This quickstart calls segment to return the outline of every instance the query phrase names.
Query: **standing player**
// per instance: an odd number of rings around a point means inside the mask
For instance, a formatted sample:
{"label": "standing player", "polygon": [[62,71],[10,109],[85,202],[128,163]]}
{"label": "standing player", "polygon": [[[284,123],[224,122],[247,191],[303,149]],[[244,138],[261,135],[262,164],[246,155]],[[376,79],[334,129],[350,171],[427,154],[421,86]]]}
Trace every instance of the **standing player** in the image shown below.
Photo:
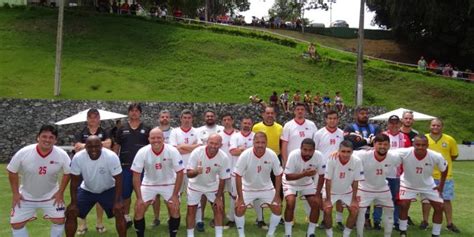
{"label": "standing player", "polygon": [[[245,213],[247,206],[257,199],[261,200],[261,202],[270,207],[272,214],[270,220],[270,225],[266,236],[273,236],[278,224],[281,219],[281,202],[280,193],[282,169],[275,153],[266,147],[267,141],[266,136],[263,132],[259,132],[254,135],[253,147],[246,150],[241,154],[235,168],[237,196],[235,212],[235,219],[239,237],[245,237],[244,227],[245,223]],[[273,171],[276,177],[276,184],[274,187],[271,181],[270,174]]]}
{"label": "standing player", "polygon": [[[401,237],[407,237],[408,214],[411,202],[418,194],[423,199],[428,199],[434,209],[432,220],[433,222],[432,237],[440,235],[441,228],[443,217],[443,200],[442,195],[446,177],[448,172],[447,161],[438,153],[428,149],[428,138],[423,135],[417,135],[414,140],[414,147],[409,148],[399,151],[402,158],[404,171],[401,177],[401,181],[399,193],[400,216],[399,227]],[[432,176],[435,166],[442,172],[440,181],[437,186]]]}
{"label": "standing player", "polygon": [[[456,233],[460,233],[460,230],[453,224],[452,211],[452,201],[454,197],[454,182],[452,174],[452,170],[453,166],[452,163],[458,156],[458,149],[457,144],[454,138],[442,132],[443,126],[443,122],[439,119],[433,119],[430,124],[430,132],[427,136],[429,143],[429,147],[431,150],[439,152],[447,162],[448,168],[445,185],[443,191],[442,196],[444,200],[444,211],[447,221],[447,226],[448,230]],[[428,223],[427,221],[429,216],[430,208],[429,204],[423,203],[423,220],[422,225],[427,227]],[[440,170],[435,167],[433,173],[433,177],[436,184],[440,184],[441,174]]]}
{"label": "standing player", "polygon": [[[170,145],[164,143],[163,133],[159,128],[155,128],[150,131],[149,140],[150,144],[140,149],[137,153],[131,169],[133,172],[133,183],[135,192],[137,199],[135,209],[134,225],[138,237],[145,237],[145,213],[149,205],[151,205],[157,195],[162,196],[167,205],[169,216],[168,226],[169,230],[169,235],[172,237],[176,236],[180,224],[179,195],[183,181],[183,173],[184,167],[182,158],[177,149]],[[141,181],[141,175],[144,171],[143,181]]]}
{"label": "standing player", "polygon": [[[44,218],[51,220],[51,237],[59,237],[63,235],[65,218],[64,213],[64,191],[69,181],[69,169],[70,161],[69,157],[65,151],[55,146],[58,133],[55,127],[48,125],[44,125],[40,128],[37,138],[37,144],[29,145],[19,150],[13,157],[7,167],[12,194],[12,202],[10,218],[10,224],[12,228],[12,236],[17,237],[22,237],[29,236],[26,227],[27,222],[36,219],[36,209],[42,209],[44,214]],[[60,185],[58,185],[58,177],[61,172],[63,173]],[[20,183],[20,175],[21,177],[21,186]]]}
{"label": "standing player", "polygon": [[321,191],[323,184],[325,168],[325,163],[321,152],[315,150],[315,142],[311,139],[307,138],[302,141],[300,149],[295,150],[290,153],[287,165],[284,172],[283,181],[283,189],[286,201],[285,218],[285,236],[292,236],[292,222],[294,215],[297,192],[300,192],[306,199],[311,208],[308,228],[307,233],[307,237],[314,237],[320,210],[321,200]]}
{"label": "standing player", "polygon": [[365,180],[359,182],[358,187],[358,194],[360,199],[359,206],[359,211],[357,221],[357,236],[363,236],[366,209],[374,202],[374,206],[383,207],[384,237],[390,237],[392,233],[394,220],[394,204],[390,188],[387,181],[387,174],[401,164],[401,161],[398,155],[388,152],[390,148],[390,138],[385,134],[380,134],[375,136],[374,141],[374,150],[364,150],[354,151],[354,155],[360,159],[364,172]]}
{"label": "standing player", "polygon": [[206,144],[207,142],[208,137],[213,134],[217,134],[223,131],[224,127],[216,124],[217,117],[214,110],[208,109],[204,112],[204,117],[205,125],[202,126],[198,128],[197,127],[198,137],[201,141],[202,144]]}
{"label": "standing player", "polygon": [[[165,144],[169,144],[169,140],[170,134],[173,128],[170,125],[170,119],[171,115],[169,111],[167,110],[163,110],[159,112],[159,127],[160,129],[163,133],[164,138],[164,142]],[[153,202],[154,217],[155,217],[152,223],[152,226],[156,227],[156,226],[160,225],[160,218],[159,220],[160,212],[160,197],[158,194],[154,203]]]}
{"label": "standing player", "polygon": [[192,152],[187,167],[187,175],[189,179],[189,184],[187,188],[187,200],[188,204],[187,215],[187,237],[193,237],[194,235],[195,215],[202,196],[206,196],[208,201],[212,204],[214,214],[215,232],[216,237],[223,237],[223,224],[224,214],[223,197],[225,182],[225,180],[230,178],[230,161],[226,154],[218,148],[222,146],[222,138],[217,134],[211,134],[208,139],[206,146],[199,147]]}
{"label": "standing player", "polygon": [[109,218],[115,216],[117,232],[120,237],[126,236],[126,225],[123,213],[123,204],[121,199],[122,177],[122,170],[119,158],[115,153],[102,147],[101,139],[97,136],[93,135],[87,138],[85,149],[77,153],[74,157],[71,164],[71,184],[70,188],[71,194],[71,202],[67,209],[66,234],[69,237],[73,237],[77,227],[77,217],[85,218],[92,207],[98,203],[103,207],[106,213]]}
{"label": "standing player", "polygon": [[[75,135],[75,139],[74,150],[76,153],[85,148],[87,138],[92,135],[97,135],[102,142],[102,146],[108,149],[111,149],[112,142],[110,138],[108,133],[100,126],[100,115],[98,110],[92,107],[87,113],[87,126],[79,133]],[[97,232],[102,233],[106,232],[106,228],[103,224],[103,215],[104,211],[101,206],[97,203],[96,208],[97,219],[96,226]],[[79,222],[78,235],[84,235],[87,230],[87,224],[86,219],[79,218]]]}
{"label": "standing player", "polygon": [[133,162],[135,155],[139,149],[148,144],[149,128],[141,122],[140,117],[141,117],[142,109],[141,105],[137,103],[134,103],[128,106],[128,122],[123,125],[117,132],[116,139],[116,143],[114,146],[114,150],[119,156],[122,167],[123,186],[122,191],[122,197],[124,200],[124,211],[127,224],[127,228],[131,227],[133,223],[129,215],[131,202],[131,196],[133,189],[133,174],[130,168]]}
{"label": "standing player", "polygon": [[406,134],[409,137],[410,141],[410,146],[412,146],[413,140],[416,135],[418,135],[418,132],[412,128],[414,122],[415,122],[413,114],[413,111],[404,111],[402,115],[401,121],[402,125],[400,129],[402,133]]}
{"label": "standing player", "polygon": [[333,237],[332,224],[332,212],[333,204],[340,199],[344,204],[348,206],[349,213],[343,233],[343,237],[349,237],[352,229],[355,225],[358,213],[358,202],[357,198],[358,182],[364,180],[364,174],[360,160],[353,156],[353,146],[351,142],[345,140],[340,143],[337,157],[333,159],[328,159],[324,179],[325,177],[325,195],[323,205],[326,234],[329,237]]}

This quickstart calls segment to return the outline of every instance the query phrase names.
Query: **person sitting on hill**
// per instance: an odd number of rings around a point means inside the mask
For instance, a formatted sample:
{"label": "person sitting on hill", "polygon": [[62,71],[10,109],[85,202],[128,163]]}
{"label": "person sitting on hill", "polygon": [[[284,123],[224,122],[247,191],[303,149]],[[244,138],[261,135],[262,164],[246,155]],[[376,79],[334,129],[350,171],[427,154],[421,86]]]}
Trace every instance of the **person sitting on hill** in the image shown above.
{"label": "person sitting on hill", "polygon": [[289,109],[289,103],[288,105],[289,99],[288,90],[285,90],[280,96],[280,100],[282,107],[284,111],[284,112],[288,113],[290,112]]}
{"label": "person sitting on hill", "polygon": [[275,108],[279,108],[278,107],[279,100],[278,95],[276,91],[273,91],[273,92],[269,99],[270,105],[271,106]]}
{"label": "person sitting on hill", "polygon": [[338,111],[338,112],[342,112],[343,111],[345,106],[344,105],[342,97],[340,96],[340,92],[338,92],[340,91],[336,92],[336,95],[334,101],[335,101],[335,105]]}
{"label": "person sitting on hill", "polygon": [[319,92],[317,92],[313,98],[313,105],[319,107],[322,105],[322,99]]}
{"label": "person sitting on hill", "polygon": [[312,98],[311,94],[309,90],[307,90],[304,95],[304,103],[307,108],[310,112],[312,115],[314,112],[314,106],[312,102]]}
{"label": "person sitting on hill", "polygon": [[427,65],[427,63],[423,56],[421,56],[420,60],[419,58],[417,65],[418,63],[418,69],[421,71],[426,71]]}
{"label": "person sitting on hill", "polygon": [[301,102],[301,99],[300,90],[296,90],[296,92],[293,96],[292,106],[295,106],[296,104]]}
{"label": "person sitting on hill", "polygon": [[310,43],[309,47],[308,45],[308,53],[310,58],[314,60],[320,59],[319,58],[319,56],[316,50],[316,48],[314,44],[313,43]]}
{"label": "person sitting on hill", "polygon": [[127,1],[126,1],[121,5],[120,10],[120,14],[130,14],[130,7]]}
{"label": "person sitting on hill", "polygon": [[256,94],[254,95],[249,96],[249,99],[252,104],[254,104],[261,105],[263,108],[266,107],[266,103],[262,100],[264,99],[258,98],[260,97]]}
{"label": "person sitting on hill", "polygon": [[328,92],[323,96],[322,100],[322,104],[325,110],[329,110],[331,106],[331,100]]}

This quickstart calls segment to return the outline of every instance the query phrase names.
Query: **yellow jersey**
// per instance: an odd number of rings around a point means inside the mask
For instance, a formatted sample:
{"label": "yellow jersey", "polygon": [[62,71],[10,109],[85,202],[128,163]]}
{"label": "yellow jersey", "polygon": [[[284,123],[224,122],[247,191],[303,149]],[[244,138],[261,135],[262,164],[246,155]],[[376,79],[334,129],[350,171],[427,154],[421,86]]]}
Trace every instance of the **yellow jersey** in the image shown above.
{"label": "yellow jersey", "polygon": [[275,122],[270,126],[265,125],[263,122],[256,123],[253,127],[252,131],[256,133],[258,132],[262,132],[266,134],[267,136],[267,147],[271,149],[278,155],[280,154],[280,137],[282,133],[282,126],[279,124]]}
{"label": "yellow jersey", "polygon": [[[456,142],[454,138],[448,135],[444,134],[436,141],[429,135],[431,134],[425,134],[428,139],[429,145],[429,149],[441,153],[444,159],[447,161],[448,165],[448,170],[447,179],[452,179],[452,169],[453,167],[452,163],[452,159],[453,155],[454,157],[458,156],[458,147]],[[433,178],[436,179],[441,179],[441,173],[437,167],[435,167],[433,171]]]}

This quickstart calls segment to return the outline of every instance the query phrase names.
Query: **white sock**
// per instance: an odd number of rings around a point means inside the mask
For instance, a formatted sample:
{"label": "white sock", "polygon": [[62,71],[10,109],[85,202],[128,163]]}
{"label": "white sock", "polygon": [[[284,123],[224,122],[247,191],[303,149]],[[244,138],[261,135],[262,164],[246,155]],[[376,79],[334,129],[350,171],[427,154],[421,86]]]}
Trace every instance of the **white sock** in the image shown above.
{"label": "white sock", "polygon": [[196,223],[202,222],[202,211],[201,204],[198,204],[197,210],[196,213],[196,217],[195,219]]}
{"label": "white sock", "polygon": [[62,237],[64,230],[64,226],[66,225],[62,224],[53,224],[55,223],[51,224],[50,236],[53,237]]}
{"label": "white sock", "polygon": [[365,215],[367,208],[359,208],[359,210],[356,222],[357,236],[360,237],[364,236],[363,231],[364,233]]}
{"label": "white sock", "polygon": [[223,227],[221,226],[215,226],[215,237],[222,237],[223,235]]}
{"label": "white sock", "polygon": [[285,236],[289,235],[290,237],[292,234],[292,223],[290,222],[286,222],[286,220],[284,224],[285,232]]}
{"label": "white sock", "polygon": [[317,225],[317,223],[315,223],[309,222],[307,232],[307,236],[308,236],[315,233],[315,229]]}
{"label": "white sock", "polygon": [[442,224],[433,223],[432,231],[432,235],[440,235],[441,230],[442,226]]}
{"label": "white sock", "polygon": [[12,236],[15,237],[27,237],[29,236],[26,227],[24,227],[20,229],[12,229]]}
{"label": "white sock", "polygon": [[332,228],[328,228],[330,229],[326,229],[326,236],[329,237],[333,237],[333,232]]}
{"label": "white sock", "polygon": [[187,229],[187,237],[194,237],[194,228],[190,229]]}
{"label": "white sock", "polygon": [[392,208],[388,208],[384,207],[383,210],[383,214],[384,232],[384,236],[386,237],[390,237],[392,233],[393,229],[393,222],[394,224],[393,217],[394,209]]}
{"label": "white sock", "polygon": [[406,231],[407,229],[408,224],[408,220],[401,220],[400,218],[399,223],[399,227],[400,231]]}
{"label": "white sock", "polygon": [[351,229],[346,226],[343,232],[343,237],[350,237],[350,236],[352,229]]}
{"label": "white sock", "polygon": [[254,208],[256,212],[257,220],[258,221],[263,221],[263,208],[261,207],[261,203],[262,204],[260,200],[255,200],[253,203]]}
{"label": "white sock", "polygon": [[269,228],[267,234],[270,235],[274,235],[276,229],[281,219],[281,217],[280,215],[276,215],[272,213],[270,219],[270,223]]}
{"label": "white sock", "polygon": [[228,215],[227,216],[229,221],[233,221],[235,222],[234,216],[235,214],[235,201],[231,196],[230,201],[229,207],[230,206],[228,213],[227,211]]}
{"label": "white sock", "polygon": [[337,212],[336,210],[336,222],[342,222],[343,218],[343,213],[341,212]]}
{"label": "white sock", "polygon": [[132,221],[131,217],[127,214],[125,214],[124,217],[126,221],[127,222],[128,222]]}
{"label": "white sock", "polygon": [[244,224],[245,226],[245,215],[244,215],[240,217],[239,217],[235,215],[234,217],[236,225],[238,231],[239,237],[245,237]]}
{"label": "white sock", "polygon": [[[311,208],[308,202],[306,201],[303,202],[305,212],[307,217],[308,217],[310,216]],[[296,211],[296,208],[295,209]]]}

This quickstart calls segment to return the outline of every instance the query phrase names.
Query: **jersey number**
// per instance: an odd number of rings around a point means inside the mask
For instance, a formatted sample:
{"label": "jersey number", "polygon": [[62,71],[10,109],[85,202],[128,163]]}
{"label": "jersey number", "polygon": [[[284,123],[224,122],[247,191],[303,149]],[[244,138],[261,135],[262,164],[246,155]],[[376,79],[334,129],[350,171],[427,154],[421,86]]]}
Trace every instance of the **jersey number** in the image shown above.
{"label": "jersey number", "polygon": [[335,145],[336,143],[336,139],[330,139],[330,145]]}
{"label": "jersey number", "polygon": [[416,167],[416,174],[422,174],[423,172],[423,168],[421,167]]}
{"label": "jersey number", "polygon": [[47,171],[47,166],[40,166],[39,169],[39,175],[46,175]]}
{"label": "jersey number", "polygon": [[189,138],[185,138],[184,141],[185,144],[189,144]]}
{"label": "jersey number", "polygon": [[304,131],[300,131],[299,134],[300,137],[305,137],[305,132]]}
{"label": "jersey number", "polygon": [[346,178],[345,177],[345,172],[340,172],[339,178],[342,179]]}
{"label": "jersey number", "polygon": [[259,165],[258,167],[257,165],[257,173],[260,173],[262,169],[263,168]]}
{"label": "jersey number", "polygon": [[162,169],[162,164],[160,163],[156,163],[155,165],[155,169],[159,170]]}
{"label": "jersey number", "polygon": [[211,167],[206,167],[205,173],[208,174],[211,172]]}
{"label": "jersey number", "polygon": [[376,169],[376,175],[382,175],[383,173],[383,169]]}

